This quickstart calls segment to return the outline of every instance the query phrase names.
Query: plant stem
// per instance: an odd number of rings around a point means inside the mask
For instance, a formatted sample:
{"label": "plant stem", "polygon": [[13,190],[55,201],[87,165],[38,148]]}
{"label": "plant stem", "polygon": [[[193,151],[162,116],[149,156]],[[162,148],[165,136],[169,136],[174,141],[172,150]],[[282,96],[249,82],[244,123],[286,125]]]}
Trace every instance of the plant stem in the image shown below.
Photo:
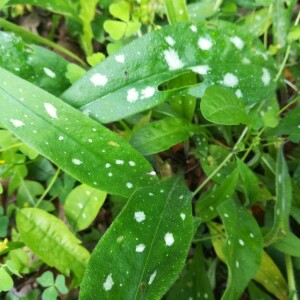
{"label": "plant stem", "polygon": [[36,43],[42,44],[50,47],[57,51],[58,51],[73,59],[78,62],[83,66],[87,66],[87,64],[76,55],[72,53],[72,52],[61,46],[49,40],[38,35],[34,34],[27,30],[6,20],[2,18],[0,18],[0,26],[9,31],[11,31],[15,33],[25,39],[32,41]]}
{"label": "plant stem", "polygon": [[292,257],[289,255],[285,255],[286,267],[288,282],[289,290],[289,294],[294,296],[291,296],[293,297],[289,299],[293,300],[298,300],[297,292],[296,287],[295,279],[294,275]]}
{"label": "plant stem", "polygon": [[189,17],[185,0],[164,0],[164,2],[166,9],[168,20],[170,24],[175,24],[173,23],[185,21],[189,19]]}
{"label": "plant stem", "polygon": [[242,133],[238,140],[235,144],[233,148],[232,147],[232,152],[228,154],[225,158],[215,170],[205,179],[193,193],[193,197],[212,179],[223,167],[232,157],[234,155],[238,145],[243,139],[247,133],[248,131],[248,127],[245,127],[245,128]]}
{"label": "plant stem", "polygon": [[0,153],[3,152],[4,152],[13,148],[14,148],[24,145],[23,143],[16,143],[16,144],[9,146],[5,148],[0,149]]}
{"label": "plant stem", "polygon": [[58,168],[55,173],[49,184],[44,192],[38,200],[36,204],[35,203],[35,207],[38,207],[48,193],[54,184],[57,179],[58,176],[60,172],[60,169]]}

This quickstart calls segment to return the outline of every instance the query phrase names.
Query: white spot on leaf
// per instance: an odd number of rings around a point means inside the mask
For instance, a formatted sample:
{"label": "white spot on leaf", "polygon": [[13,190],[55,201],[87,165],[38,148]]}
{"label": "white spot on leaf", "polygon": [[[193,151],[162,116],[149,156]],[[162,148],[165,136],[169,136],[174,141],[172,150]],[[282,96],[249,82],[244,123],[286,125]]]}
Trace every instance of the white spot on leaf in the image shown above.
{"label": "white spot on leaf", "polygon": [[193,67],[192,66],[191,70],[196,73],[202,75],[207,75],[207,74],[210,69],[211,68],[207,65],[201,65]]}
{"label": "white spot on leaf", "polygon": [[236,261],[236,268],[239,268],[239,261]]}
{"label": "white spot on leaf", "polygon": [[52,78],[55,78],[56,76],[56,75],[53,71],[46,67],[44,67],[43,70],[46,75]]}
{"label": "white spot on leaf", "polygon": [[213,44],[210,38],[208,38],[200,37],[198,40],[198,46],[201,50],[205,51],[209,50],[212,46]]}
{"label": "white spot on leaf", "polygon": [[62,141],[63,139],[64,141],[64,137],[63,136],[59,136],[58,140]]}
{"label": "white spot on leaf", "polygon": [[152,97],[155,93],[155,88],[153,87],[149,87],[151,86],[147,87],[141,91],[141,99],[144,99]]}
{"label": "white spot on leaf", "polygon": [[238,79],[234,74],[230,73],[226,73],[223,79],[223,81],[221,81],[221,85],[222,84],[227,87],[234,87],[238,85],[239,81]]}
{"label": "white spot on leaf", "polygon": [[174,241],[174,239],[173,234],[168,232],[168,233],[165,234],[164,239],[167,246],[169,246],[173,245]]}
{"label": "white spot on leaf", "polygon": [[105,291],[107,291],[111,290],[114,284],[112,277],[112,273],[110,273],[107,277],[105,282],[103,283],[103,287]]}
{"label": "white spot on leaf", "polygon": [[136,246],[136,252],[143,252],[145,248],[145,245],[144,244],[140,244]]}
{"label": "white spot on leaf", "polygon": [[268,69],[264,68],[261,70],[263,70],[263,74],[261,78],[262,81],[264,85],[265,86],[269,85],[270,81],[271,81],[271,77],[269,72]]}
{"label": "white spot on leaf", "polygon": [[171,36],[167,36],[166,35],[165,40],[170,46],[174,46],[176,42],[175,41]]}
{"label": "white spot on leaf", "polygon": [[56,119],[57,119],[57,110],[52,104],[48,103],[44,103],[44,107],[47,113],[51,118]]}
{"label": "white spot on leaf", "polygon": [[115,57],[116,62],[120,63],[124,63],[125,61],[125,56],[122,54],[118,55]]}
{"label": "white spot on leaf", "polygon": [[129,161],[129,165],[133,167],[134,166],[137,164],[133,161]]}
{"label": "white spot on leaf", "polygon": [[126,182],[126,187],[129,189],[133,188],[133,184],[129,182],[127,184]]}
{"label": "white spot on leaf", "polygon": [[117,165],[123,165],[124,163],[124,161],[122,160],[117,160],[115,161]]}
{"label": "white spot on leaf", "polygon": [[155,270],[155,271],[150,277],[148,283],[148,285],[151,285],[153,282],[157,274],[157,270]]}
{"label": "white spot on leaf", "polygon": [[78,159],[74,158],[73,160],[72,158],[72,163],[75,165],[81,165],[83,162]]}
{"label": "white spot on leaf", "polygon": [[24,126],[25,126],[24,122],[20,120],[14,119],[10,119],[10,121],[13,125],[14,127],[18,128]]}
{"label": "white spot on leaf", "polygon": [[246,245],[245,244],[243,240],[241,239],[239,239],[239,244],[242,246]]}
{"label": "white spot on leaf", "polygon": [[190,28],[192,32],[197,32],[197,27],[195,25],[191,25]]}
{"label": "white spot on leaf", "polygon": [[97,74],[92,75],[90,79],[90,82],[95,86],[104,86],[106,85],[108,81],[107,77],[99,73],[95,73]]}
{"label": "white spot on leaf", "polygon": [[139,93],[138,92],[135,88],[132,88],[128,90],[127,93],[127,101],[131,103],[133,103],[137,101],[139,97]]}
{"label": "white spot on leaf", "polygon": [[169,70],[174,70],[182,68],[184,65],[182,61],[180,59],[177,52],[173,49],[168,49],[163,52],[164,56],[165,59],[169,67]]}
{"label": "white spot on leaf", "polygon": [[243,95],[240,89],[236,90],[235,94],[238,98],[242,98],[243,96]]}
{"label": "white spot on leaf", "polygon": [[142,211],[137,211],[139,212],[135,212],[134,215],[135,220],[139,223],[145,220],[146,218],[145,213]]}
{"label": "white spot on leaf", "polygon": [[242,50],[244,46],[244,42],[240,37],[234,36],[236,37],[231,37],[230,40],[230,42],[234,44],[237,49]]}
{"label": "white spot on leaf", "polygon": [[183,221],[186,219],[186,215],[183,213],[181,213],[180,216]]}

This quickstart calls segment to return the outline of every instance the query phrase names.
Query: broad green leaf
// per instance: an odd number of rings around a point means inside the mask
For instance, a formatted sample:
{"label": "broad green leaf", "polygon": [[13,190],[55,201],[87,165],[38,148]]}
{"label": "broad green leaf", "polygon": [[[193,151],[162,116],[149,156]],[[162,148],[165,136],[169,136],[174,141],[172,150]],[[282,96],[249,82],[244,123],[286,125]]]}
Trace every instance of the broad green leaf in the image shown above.
{"label": "broad green leaf", "polygon": [[66,286],[65,281],[65,277],[61,274],[60,274],[56,277],[55,281],[55,285],[58,290],[61,294],[67,294],[68,292],[68,288]]}
{"label": "broad green leaf", "polygon": [[[247,105],[259,102],[268,97],[275,89],[273,78],[275,74],[273,59],[267,55],[264,48],[258,39],[250,34],[244,29],[229,23],[221,22],[217,23],[201,24],[187,22],[164,27],[160,30],[153,31],[123,47],[118,53],[109,57],[103,62],[93,68],[61,96],[65,101],[87,113],[92,117],[104,123],[112,122],[151,108],[178,94],[178,90],[174,89],[168,90],[160,90],[159,85],[191,70],[203,78],[203,83],[192,90],[201,98],[207,86],[214,85],[223,85],[242,98]],[[188,91],[191,87],[182,87],[182,89]]]}
{"label": "broad green leaf", "polygon": [[282,145],[278,151],[276,163],[276,201],[274,209],[274,222],[272,227],[265,237],[265,244],[268,245],[284,237],[289,231],[289,219],[290,211],[292,200],[292,189],[291,180],[288,167],[284,157],[283,148]]}
{"label": "broad green leaf", "polygon": [[249,296],[250,296],[250,300],[273,300],[273,298],[259,287],[252,282],[250,282],[248,286]]}
{"label": "broad green leaf", "polygon": [[243,207],[240,205],[230,200],[225,202],[224,202],[218,207],[218,211],[222,220],[223,221],[227,236],[226,242],[223,246],[224,257],[229,271],[227,287],[222,298],[230,300],[239,298],[250,281],[255,275],[260,267],[263,251],[263,238],[259,227],[254,217]]}
{"label": "broad green leaf", "polygon": [[0,41],[1,45],[0,52],[0,66],[30,82],[55,95],[61,94],[64,90],[68,88],[70,84],[65,76],[68,62],[60,56],[45,48],[34,45],[28,45],[19,37],[12,33],[4,32],[0,31]]}
{"label": "broad green leaf", "polygon": [[290,232],[288,232],[286,236],[280,240],[272,244],[272,246],[276,248],[278,250],[286,254],[296,257],[300,257],[300,250],[299,252],[300,246],[300,240],[297,236]]}
{"label": "broad green leaf", "polygon": [[54,286],[51,286],[44,290],[44,292],[42,294],[42,300],[57,300],[58,292]]}
{"label": "broad green leaf", "polygon": [[226,88],[218,86],[213,86],[206,89],[205,93],[200,103],[200,108],[202,113],[205,118],[211,122],[219,124],[228,125],[238,125],[241,123],[246,124],[249,122],[247,113],[246,112],[245,103],[240,99],[231,91]]}
{"label": "broad green leaf", "polygon": [[243,191],[245,195],[246,199],[246,204],[250,206],[251,206],[257,202],[260,202],[269,200],[273,199],[273,197],[270,192],[265,185],[246,164],[239,159],[237,159],[237,164],[241,180],[241,184],[240,187]]}
{"label": "broad green leaf", "polygon": [[140,128],[133,136],[130,142],[131,145],[141,153],[144,155],[149,155],[160,152],[166,150],[175,145],[179,143],[188,139],[190,135],[192,128],[191,124],[185,120],[173,117],[169,117],[164,119],[150,123]]}
{"label": "broad green leaf", "polygon": [[13,289],[13,281],[11,277],[4,268],[5,267],[0,267],[0,292],[5,291],[9,291],[12,287]]}
{"label": "broad green leaf", "polygon": [[60,1],[54,0],[46,0],[48,1],[40,0],[9,0],[7,4],[9,5],[22,4],[29,4],[38,6],[50,11],[61,14],[75,18],[77,18],[77,12],[76,5],[77,7],[76,1],[64,0],[58,0]]}
{"label": "broad green leaf", "polygon": [[56,268],[64,274],[69,275],[71,271],[79,280],[82,277],[90,255],[88,251],[83,247],[79,245],[80,241],[72,234],[61,220],[46,212],[37,208],[25,208],[18,211],[16,219],[18,231],[20,232],[22,240],[31,250],[35,254],[48,265]]}
{"label": "broad green leaf", "polygon": [[31,206],[34,206],[38,198],[44,191],[44,187],[38,182],[26,180],[22,180],[19,187],[17,197],[17,201],[19,208]]}
{"label": "broad green leaf", "polygon": [[191,3],[187,6],[188,11],[190,19],[194,21],[204,21],[218,12],[218,6],[216,6],[217,2],[218,1],[206,0],[202,0],[201,2]]}
{"label": "broad green leaf", "polygon": [[111,4],[109,8],[109,12],[115,17],[125,22],[128,22],[130,18],[130,4],[124,1],[119,1],[121,2]]}
{"label": "broad green leaf", "polygon": [[221,203],[229,199],[233,196],[237,184],[238,178],[238,171],[236,168],[228,177],[224,179],[220,186],[216,186],[208,195],[204,197],[199,199],[196,204],[195,211],[196,209],[196,215],[200,217],[203,222],[209,221],[218,215],[218,211],[217,209]]}
{"label": "broad green leaf", "polygon": [[276,128],[272,129],[267,132],[266,133],[267,136],[282,135],[287,135],[290,141],[297,143],[300,141],[300,106],[297,106],[287,113],[285,117],[281,120],[279,124]]}
{"label": "broad green leaf", "polygon": [[177,22],[181,22],[185,21],[189,19],[187,7],[186,2],[185,0],[164,0],[164,2],[166,10],[169,23],[172,24]]}
{"label": "broad green leaf", "polygon": [[215,299],[213,293],[212,288],[209,281],[207,273],[207,269],[205,267],[205,263],[203,251],[201,246],[197,245],[193,259],[188,261],[180,276],[170,290],[167,295],[167,300],[176,300],[199,299],[207,299],[211,300]]}
{"label": "broad green leaf", "polygon": [[[266,252],[263,252],[262,257],[261,263],[259,269],[255,275],[253,279],[263,286],[269,292],[279,299],[286,299],[287,293],[287,285],[283,276],[281,272],[277,266],[274,262],[268,255]],[[209,229],[212,235],[216,234],[219,236],[212,238],[213,247],[216,253],[220,260],[225,261],[224,253],[223,252],[223,247],[226,242],[225,238],[220,238],[220,233],[223,229],[222,225],[215,223],[210,223]]]}
{"label": "broad green leaf", "polygon": [[42,274],[43,275],[37,278],[37,282],[42,286],[45,287],[52,286],[54,283],[54,276],[52,272],[50,271],[46,271],[46,272]]}
{"label": "broad green leaf", "polygon": [[0,120],[3,125],[23,141],[53,162],[62,169],[78,180],[86,184],[110,193],[129,197],[135,188],[146,185],[156,180],[156,176],[151,176],[152,166],[124,140],[98,123],[94,121],[50,94],[4,70],[0,68],[0,107],[6,107],[0,111]]}
{"label": "broad green leaf", "polygon": [[235,2],[239,5],[251,9],[249,8],[254,8],[260,6],[267,6],[273,3],[273,0],[234,0],[234,2]]}
{"label": "broad green leaf", "polygon": [[161,299],[170,286],[177,277],[182,268],[189,249],[193,233],[193,227],[191,207],[191,193],[187,191],[184,181],[177,178],[137,190],[128,201],[125,207],[97,245],[92,254],[81,285],[80,299],[86,300],[93,299],[95,294],[101,299],[139,299],[150,300]]}
{"label": "broad green leaf", "polygon": [[76,232],[85,229],[90,225],[97,215],[106,197],[106,193],[96,189],[89,187],[85,185],[81,185],[73,189],[66,199],[64,207],[64,211],[67,218],[70,223]]}

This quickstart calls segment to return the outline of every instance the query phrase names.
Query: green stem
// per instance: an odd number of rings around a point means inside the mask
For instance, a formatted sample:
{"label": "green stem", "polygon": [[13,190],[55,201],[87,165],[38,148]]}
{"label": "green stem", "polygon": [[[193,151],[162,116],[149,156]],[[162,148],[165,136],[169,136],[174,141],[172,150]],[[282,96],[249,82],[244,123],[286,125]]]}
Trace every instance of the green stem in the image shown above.
{"label": "green stem", "polygon": [[247,133],[248,131],[248,127],[245,127],[245,128],[238,140],[232,149],[233,151],[227,155],[223,161],[221,163],[199,186],[193,193],[193,197],[197,194],[198,194],[201,189],[213,178],[234,155],[239,143],[241,142]]}
{"label": "green stem", "polygon": [[298,300],[297,292],[296,287],[295,279],[294,275],[292,257],[289,255],[285,255],[286,267],[287,275],[289,290],[289,294],[292,295],[293,295],[291,299],[294,300]]}
{"label": "green stem", "polygon": [[286,110],[292,105],[296,103],[296,102],[300,100],[300,96],[297,97],[293,100],[291,101],[282,108],[277,114],[278,115],[279,115]]}
{"label": "green stem", "polygon": [[10,146],[0,149],[0,153],[3,152],[4,152],[11,149],[24,145],[23,143],[17,143],[15,144]]}
{"label": "green stem", "polygon": [[38,207],[48,193],[53,186],[60,172],[60,169],[58,168],[55,173],[53,177],[48,185],[46,189],[39,199],[38,200],[36,204],[35,203],[35,207]]}
{"label": "green stem", "polygon": [[187,11],[186,1],[184,0],[164,0],[164,2],[166,9],[168,20],[170,24],[175,24],[173,23],[189,20],[188,9]]}
{"label": "green stem", "polygon": [[61,53],[73,59],[79,63],[83,66],[87,66],[87,64],[77,56],[70,51],[63,47],[49,40],[38,35],[34,34],[27,30],[6,20],[2,18],[0,18],[0,26],[9,31],[11,31],[19,35],[23,38],[31,41],[37,43],[48,46]]}

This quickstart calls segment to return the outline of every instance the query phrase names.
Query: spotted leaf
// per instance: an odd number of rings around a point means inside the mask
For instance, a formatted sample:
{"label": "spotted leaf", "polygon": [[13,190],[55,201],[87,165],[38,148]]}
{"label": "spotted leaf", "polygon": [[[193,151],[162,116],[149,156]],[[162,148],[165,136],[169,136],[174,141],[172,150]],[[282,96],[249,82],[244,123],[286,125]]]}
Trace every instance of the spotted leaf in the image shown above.
{"label": "spotted leaf", "polygon": [[5,70],[0,68],[0,107],[6,108],[0,110],[0,122],[23,141],[56,164],[61,168],[83,183],[110,193],[129,197],[137,187],[146,185],[156,180],[150,164],[124,140],[95,121],[87,117],[77,110],[69,106],[59,99]]}
{"label": "spotted leaf", "polygon": [[202,97],[206,88],[212,85],[221,85],[231,90],[247,104],[253,104],[266,98],[276,89],[273,79],[275,72],[273,59],[269,57],[259,40],[240,27],[224,22],[204,24],[187,22],[164,27],[160,30],[149,33],[131,43],[92,69],[63,94],[62,98],[71,105],[88,113],[94,118],[104,123],[121,119],[141,111],[149,109],[179,94],[177,89],[164,89],[163,83],[191,70],[199,76],[200,85],[196,85],[192,89],[188,86],[182,88],[191,94]]}
{"label": "spotted leaf", "polygon": [[92,254],[82,282],[80,298],[85,300],[94,299],[95,294],[101,299],[149,299],[153,300],[161,298],[177,277],[183,266],[189,248],[193,233],[193,228],[191,206],[191,193],[187,191],[184,181],[177,178],[157,184],[152,187],[145,187],[136,191],[129,200],[125,207],[100,241]]}

